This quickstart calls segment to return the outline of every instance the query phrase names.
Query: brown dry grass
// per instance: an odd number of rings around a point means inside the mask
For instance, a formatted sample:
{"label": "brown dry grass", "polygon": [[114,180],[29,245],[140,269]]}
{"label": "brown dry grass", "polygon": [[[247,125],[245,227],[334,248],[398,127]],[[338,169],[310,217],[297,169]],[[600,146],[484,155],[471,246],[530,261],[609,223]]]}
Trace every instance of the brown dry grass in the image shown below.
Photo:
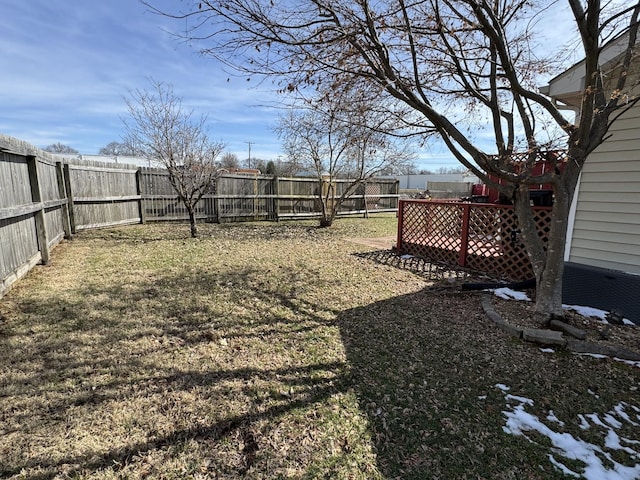
{"label": "brown dry grass", "polygon": [[[0,302],[0,478],[257,478],[563,478],[550,466],[544,441],[536,444],[502,433],[504,399],[494,384],[507,383],[514,393],[536,399],[535,414],[550,408],[567,421],[578,413],[606,411],[621,401],[636,402],[640,371],[611,361],[560,354],[541,354],[538,348],[508,338],[484,317],[477,294],[447,295],[425,289],[431,282],[413,273],[355,255],[372,249],[344,239],[393,235],[395,217],[341,220],[331,229],[319,230],[306,223],[223,225],[201,225],[201,239],[189,240],[187,225],[143,225],[85,232],[55,248],[52,265],[35,269]],[[598,399],[586,391],[599,391]]]}

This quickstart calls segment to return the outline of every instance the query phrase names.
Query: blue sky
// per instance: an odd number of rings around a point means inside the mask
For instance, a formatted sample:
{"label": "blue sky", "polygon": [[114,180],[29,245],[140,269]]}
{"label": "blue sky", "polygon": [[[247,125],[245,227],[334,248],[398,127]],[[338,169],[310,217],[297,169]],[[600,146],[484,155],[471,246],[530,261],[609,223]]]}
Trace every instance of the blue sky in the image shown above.
{"label": "blue sky", "polygon": [[252,143],[252,157],[270,159],[280,155],[280,142],[272,130],[277,121],[278,110],[266,107],[274,96],[242,78],[229,75],[214,61],[198,54],[196,49],[178,41],[164,30],[177,29],[176,23],[147,11],[137,0],[96,1],[92,0],[1,0],[0,5],[0,120],[0,132],[42,147],[59,141],[87,154],[96,154],[100,148],[112,141],[120,141],[123,130],[122,117],[127,115],[123,98],[133,89],[149,87],[148,77],[173,85],[175,93],[182,98],[184,107],[208,116],[212,140],[221,140],[243,160],[248,154],[248,142]]}
{"label": "blue sky", "polygon": [[[233,75],[212,59],[200,55],[196,48],[178,40],[166,32],[179,30],[179,22],[150,13],[138,0],[1,0],[0,5],[0,126],[0,132],[42,147],[57,142],[69,145],[84,154],[96,154],[100,148],[112,141],[120,141],[123,130],[122,117],[127,115],[123,98],[133,89],[149,87],[148,77],[173,85],[175,93],[182,98],[184,106],[209,117],[211,139],[224,141],[228,150],[246,159],[250,141],[252,158],[275,159],[282,154],[280,142],[273,131],[279,112],[273,105],[278,96],[269,91],[269,80],[261,85]],[[459,166],[449,153],[437,143],[431,143],[419,156],[418,167],[435,170],[443,166]],[[170,0],[156,0],[154,4],[160,7],[177,4]]]}

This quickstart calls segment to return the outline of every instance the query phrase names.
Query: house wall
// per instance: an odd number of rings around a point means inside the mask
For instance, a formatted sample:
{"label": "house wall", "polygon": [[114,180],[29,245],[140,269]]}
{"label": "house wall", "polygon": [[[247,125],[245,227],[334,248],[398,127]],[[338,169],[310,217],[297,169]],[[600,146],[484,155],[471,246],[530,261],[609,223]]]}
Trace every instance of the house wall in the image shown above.
{"label": "house wall", "polygon": [[575,204],[575,218],[569,244],[568,260],[579,264],[611,269],[634,274],[640,274],[640,134],[640,106],[636,105],[620,117],[612,126],[609,132],[611,136],[590,155],[583,169]]}

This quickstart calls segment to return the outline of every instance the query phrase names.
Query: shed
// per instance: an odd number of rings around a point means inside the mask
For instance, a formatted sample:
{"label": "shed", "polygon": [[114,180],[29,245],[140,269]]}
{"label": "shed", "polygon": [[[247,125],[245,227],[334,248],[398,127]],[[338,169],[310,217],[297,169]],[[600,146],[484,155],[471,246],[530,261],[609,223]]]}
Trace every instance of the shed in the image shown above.
{"label": "shed", "polygon": [[[605,310],[617,310],[636,323],[640,324],[640,104],[635,104],[623,113],[611,126],[608,137],[597,149],[590,154],[583,168],[573,200],[570,215],[566,243],[563,303],[587,305]],[[579,118],[580,101],[584,87],[584,62],[580,62],[556,77],[541,91],[551,97],[562,107],[573,110]],[[604,47],[601,57],[603,70],[615,70],[616,60],[626,39],[622,38]],[[630,98],[639,93],[638,82],[640,68],[637,61],[629,74],[628,85],[633,85],[629,92],[622,92]]]}

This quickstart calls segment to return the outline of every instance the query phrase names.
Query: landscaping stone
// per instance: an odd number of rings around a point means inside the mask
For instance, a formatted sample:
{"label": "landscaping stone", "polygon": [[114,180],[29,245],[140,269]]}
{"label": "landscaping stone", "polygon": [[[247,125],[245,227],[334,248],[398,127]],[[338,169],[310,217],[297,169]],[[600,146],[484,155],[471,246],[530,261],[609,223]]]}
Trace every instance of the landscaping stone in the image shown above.
{"label": "landscaping stone", "polygon": [[552,329],[560,331],[577,339],[581,340],[585,340],[587,336],[587,332],[578,328],[568,324],[562,321],[554,319],[550,321],[550,326]]}
{"label": "landscaping stone", "polygon": [[567,343],[562,333],[558,331],[546,329],[541,329],[527,328],[523,330],[523,335],[522,337],[524,340],[545,345],[556,345],[563,346]]}
{"label": "landscaping stone", "polygon": [[522,338],[523,329],[518,327],[513,326],[503,320],[501,316],[496,312],[491,303],[489,296],[484,295],[481,301],[483,309],[488,317],[502,330],[517,338]]}

